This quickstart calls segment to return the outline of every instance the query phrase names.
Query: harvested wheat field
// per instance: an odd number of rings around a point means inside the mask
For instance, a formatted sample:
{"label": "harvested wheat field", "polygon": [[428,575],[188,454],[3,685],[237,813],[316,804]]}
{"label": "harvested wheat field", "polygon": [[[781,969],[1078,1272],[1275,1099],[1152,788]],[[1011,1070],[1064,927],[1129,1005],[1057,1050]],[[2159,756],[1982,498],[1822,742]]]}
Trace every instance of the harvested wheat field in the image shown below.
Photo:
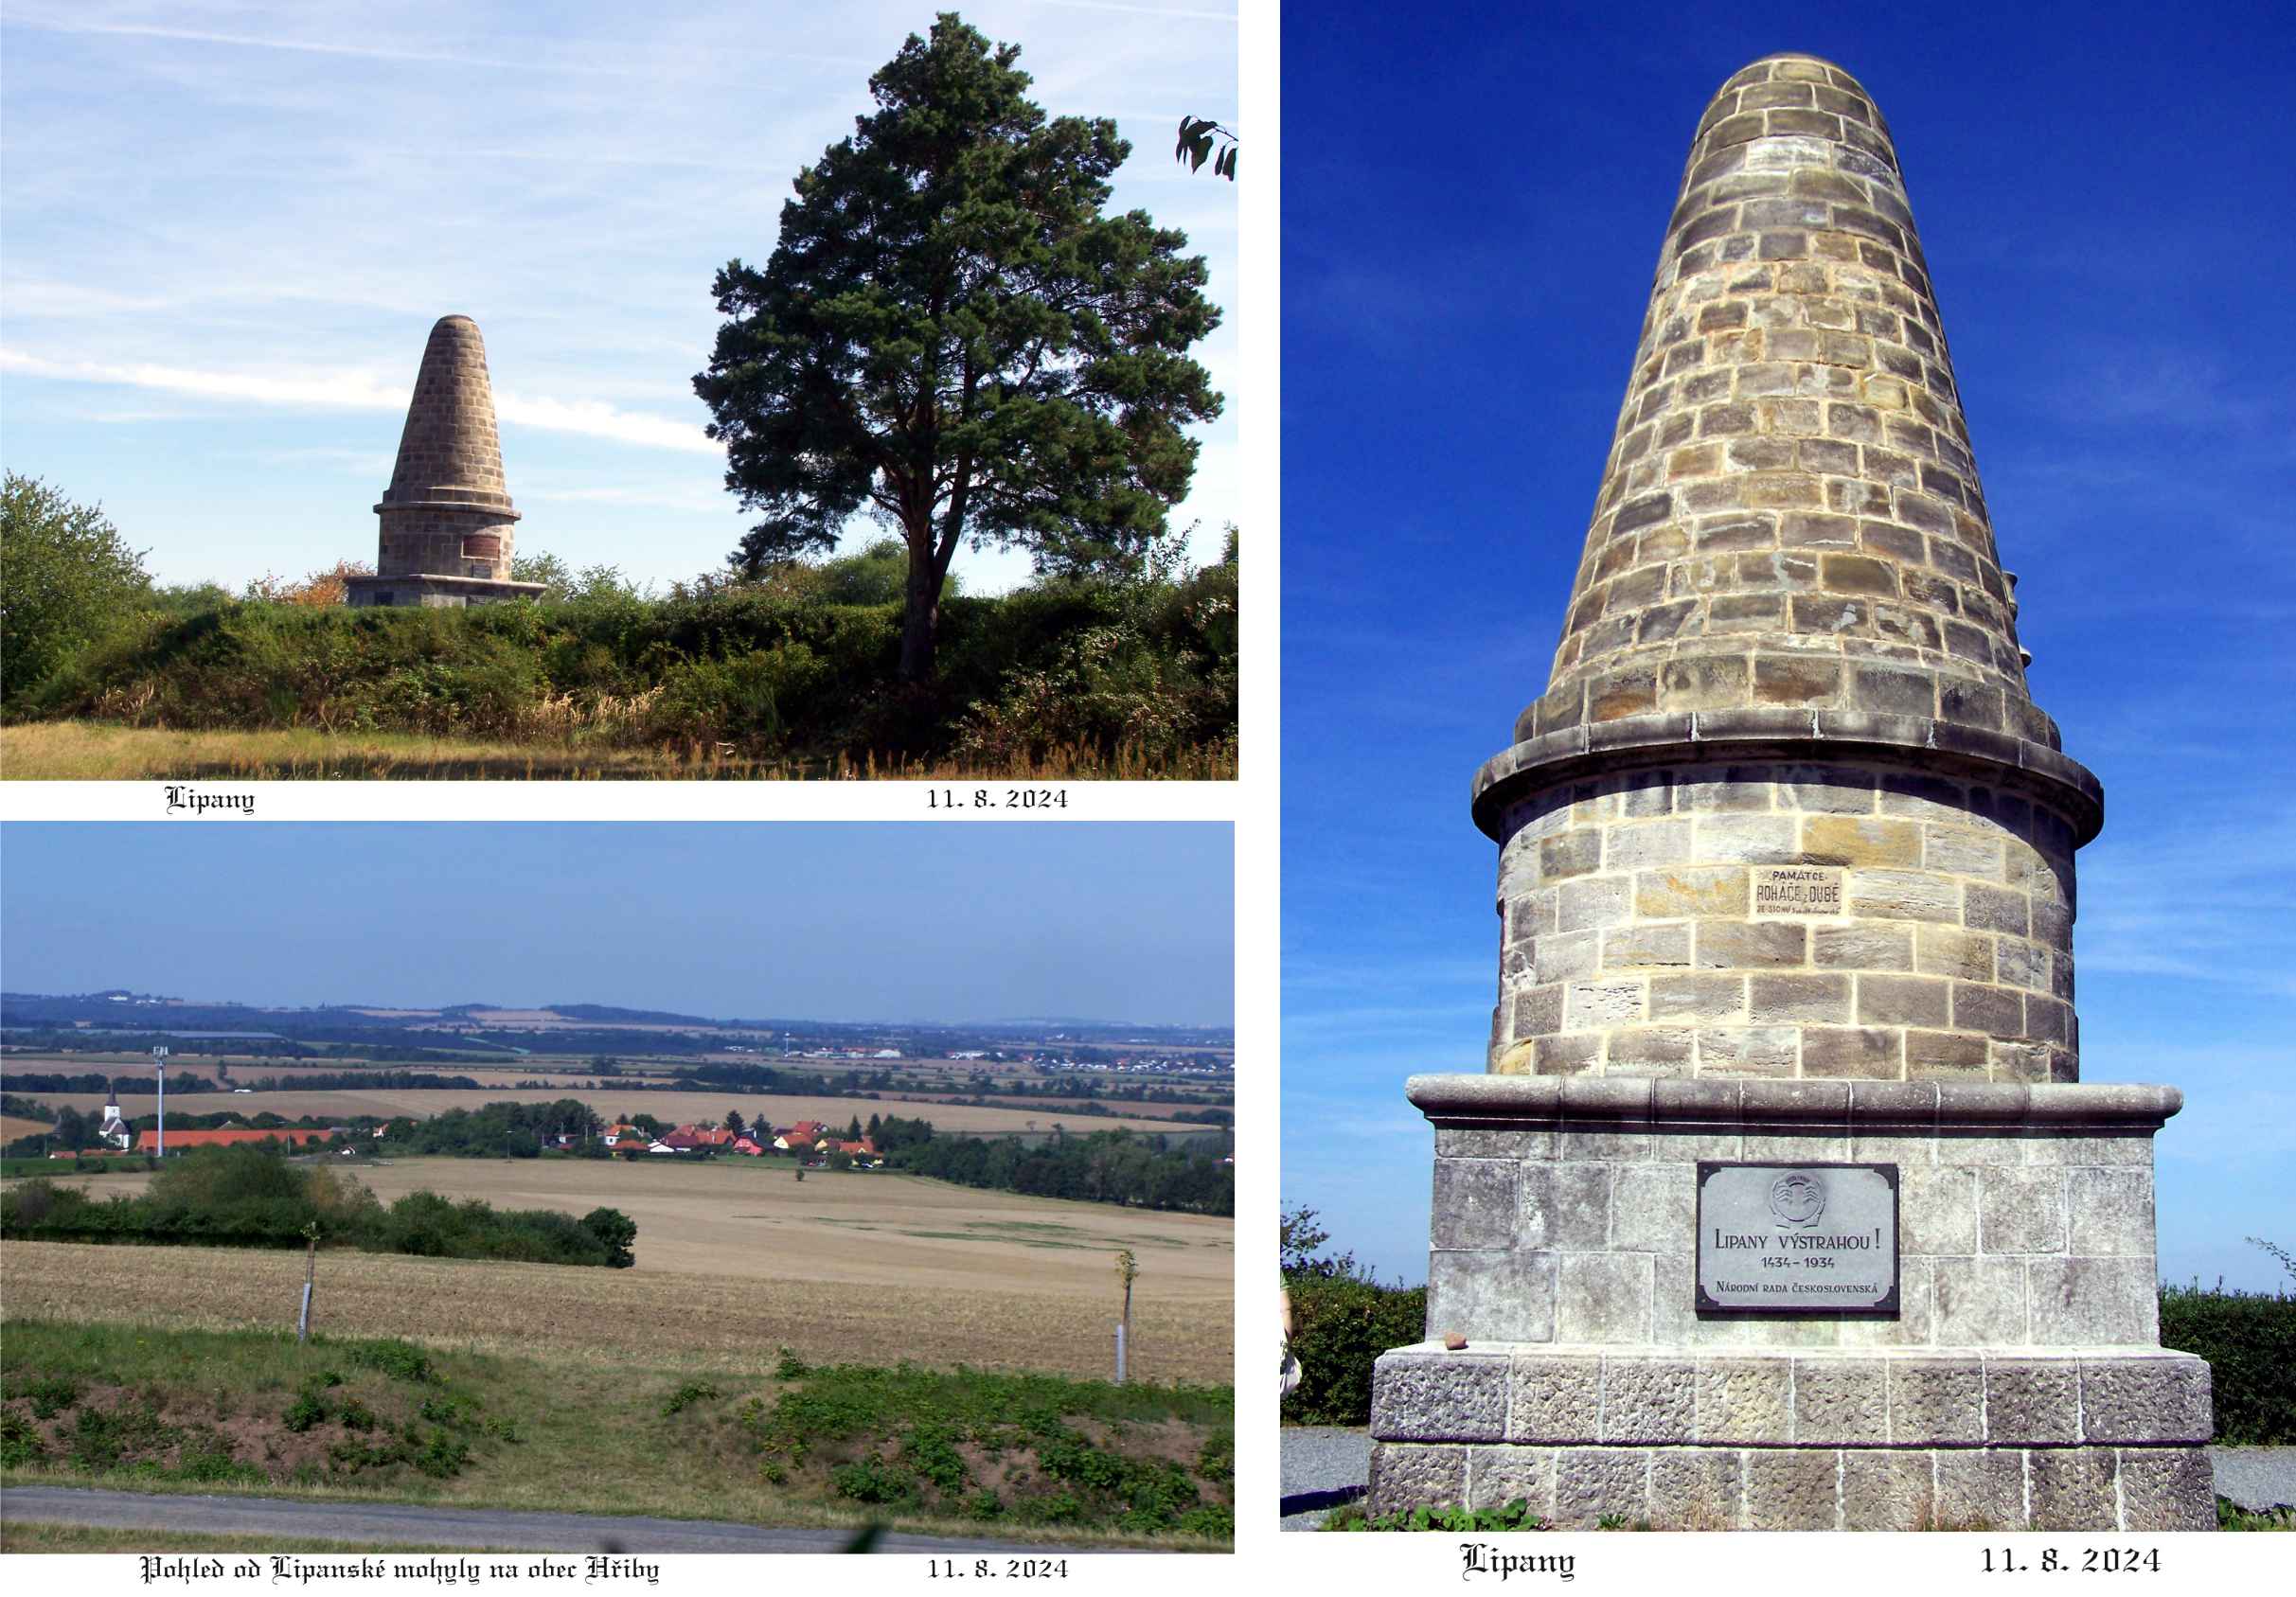
{"label": "harvested wheat field", "polygon": [[[1112,1270],[1093,1300],[988,1283],[959,1292],[909,1287],[860,1287],[802,1278],[678,1276],[642,1271],[328,1252],[320,1259],[312,1324],[334,1336],[397,1336],[428,1343],[667,1368],[687,1355],[714,1369],[770,1375],[784,1345],[810,1361],[964,1365],[1106,1378],[1112,1359]],[[292,1251],[135,1247],[11,1241],[4,1245],[9,1316],[202,1329],[293,1328],[303,1279],[304,1258]],[[1235,1376],[1226,1310],[1166,1303],[1135,1288],[1130,1367],[1138,1378],[1225,1384]]]}
{"label": "harvested wheat field", "polygon": [[[690,1122],[721,1123],[729,1109],[782,1127],[810,1118],[842,1128],[856,1116],[864,1123],[872,1113],[926,1119],[943,1132],[1024,1134],[1060,1125],[1072,1133],[1122,1128],[1173,1132],[1202,1131],[1205,1127],[1137,1116],[1084,1115],[1060,1108],[1017,1109],[944,1104],[917,1105],[846,1097],[744,1095],[735,1091],[685,1092],[614,1087],[596,1090],[472,1090],[434,1089],[338,1091],[294,1090],[221,1094],[176,1094],[170,1112],[255,1114],[266,1110],[289,1119],[310,1116],[345,1121],[358,1115],[427,1118],[453,1109],[475,1109],[489,1102],[549,1103],[566,1097],[577,1098],[606,1118],[644,1112],[669,1126]],[[42,1102],[100,1114],[104,1093],[41,1093]],[[123,1091],[118,1099],[123,1114],[131,1119],[156,1112],[154,1094]],[[457,1074],[454,1065],[436,1067]]]}
{"label": "harvested wheat field", "polygon": [[0,1142],[11,1142],[24,1137],[46,1134],[52,1130],[52,1127],[45,1123],[16,1116],[0,1115]]}
{"label": "harvested wheat field", "polygon": [[[343,1251],[320,1259],[320,1320],[329,1330],[508,1348],[545,1344],[635,1358],[684,1350],[765,1371],[785,1343],[811,1360],[917,1361],[1104,1375],[1117,1302],[1112,1252],[1129,1246],[1137,1255],[1131,1366],[1144,1378],[1226,1382],[1233,1377],[1233,1221],[986,1192],[885,1172],[810,1172],[801,1183],[789,1164],[726,1161],[671,1167],[614,1162],[429,1159],[362,1167],[357,1173],[385,1202],[419,1188],[509,1208],[620,1209],[637,1222],[636,1268],[626,1270],[418,1259]],[[303,1264],[294,1253],[9,1242],[5,1255],[10,1315],[126,1320],[217,1328],[291,1322]],[[135,1191],[150,1179],[142,1174],[77,1178],[91,1193]]]}

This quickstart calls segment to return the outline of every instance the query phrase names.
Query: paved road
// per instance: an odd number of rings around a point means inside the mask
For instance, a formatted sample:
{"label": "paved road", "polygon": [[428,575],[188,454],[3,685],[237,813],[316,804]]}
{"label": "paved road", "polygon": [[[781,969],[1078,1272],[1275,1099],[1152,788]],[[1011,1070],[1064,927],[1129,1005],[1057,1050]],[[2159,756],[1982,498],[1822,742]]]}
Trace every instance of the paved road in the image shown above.
{"label": "paved road", "polygon": [[[16,1523],[49,1523],[356,1542],[575,1553],[837,1553],[853,1535],[840,1530],[766,1528],[735,1523],[436,1507],[428,1505],[278,1499],[234,1496],[167,1496],[64,1487],[11,1487],[0,1500],[0,1517]],[[1109,1550],[1001,1544],[988,1541],[887,1533],[874,1546],[877,1553],[1072,1553]]]}
{"label": "paved road", "polygon": [[[1370,1441],[1367,1432],[1357,1428],[1285,1428],[1281,1434],[1282,1528],[1287,1531],[1315,1531],[1330,1508],[1362,1496],[1367,1482]],[[2296,1502],[2296,1447],[2210,1447],[2217,1493],[2254,1512]]]}

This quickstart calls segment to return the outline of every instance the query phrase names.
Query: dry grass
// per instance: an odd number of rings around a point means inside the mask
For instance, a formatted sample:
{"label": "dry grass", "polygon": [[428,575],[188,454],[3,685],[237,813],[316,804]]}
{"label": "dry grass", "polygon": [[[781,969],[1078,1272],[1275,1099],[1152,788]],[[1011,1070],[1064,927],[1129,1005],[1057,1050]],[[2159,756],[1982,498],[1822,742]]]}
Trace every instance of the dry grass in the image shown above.
{"label": "dry grass", "polygon": [[[332,1252],[320,1259],[313,1323],[330,1336],[396,1336],[442,1346],[508,1354],[534,1354],[607,1368],[690,1361],[751,1376],[769,1376],[784,1345],[810,1360],[973,1366],[1105,1378],[1111,1364],[1113,1303],[1105,1289],[1095,1302],[989,1281],[969,1288],[864,1287],[811,1279],[813,1260],[783,1257],[781,1277],[694,1275]],[[12,1241],[3,1245],[10,1316],[205,1329],[280,1328],[294,1325],[304,1273],[299,1254],[245,1250],[166,1249]],[[1232,1327],[1224,1306],[1169,1302],[1135,1292],[1132,1368],[1142,1379],[1225,1382],[1233,1379]]]}
{"label": "dry grass", "polygon": [[12,1142],[23,1137],[44,1135],[51,1131],[52,1127],[46,1124],[22,1117],[0,1115],[0,1143]]}
{"label": "dry grass", "polygon": [[[727,1161],[674,1166],[621,1162],[422,1159],[365,1166],[357,1173],[385,1202],[419,1188],[509,1208],[620,1209],[637,1222],[636,1268],[623,1271],[330,1252],[320,1260],[320,1318],[330,1331],[516,1348],[542,1344],[650,1359],[674,1350],[763,1371],[785,1343],[810,1359],[952,1364],[1104,1375],[1117,1295],[1111,1260],[1116,1248],[1132,1248],[1142,1268],[1134,1298],[1133,1368],[1145,1378],[1227,1382],[1233,1375],[1234,1227],[1229,1219],[989,1193],[887,1172],[812,1172],[800,1183],[788,1164]],[[51,1318],[135,1319],[218,1328],[289,1322],[303,1268],[295,1254],[12,1242],[6,1245],[9,1313]],[[138,1192],[151,1179],[143,1172],[64,1179],[94,1193]]]}
{"label": "dry grass", "polygon": [[184,731],[61,719],[0,727],[0,778],[58,780],[507,779],[952,780],[1236,780],[1238,763],[1234,742],[1162,760],[1121,749],[1111,758],[1090,750],[1059,748],[997,770],[956,761],[880,762],[872,758],[750,760],[715,742],[629,749],[547,739],[528,743],[398,734],[337,734],[310,728],[245,731]]}
{"label": "dry grass", "polygon": [[[666,1124],[721,1123],[729,1109],[782,1127],[810,1118],[844,1129],[856,1115],[865,1124],[871,1113],[927,1119],[942,1132],[1006,1133],[1048,1132],[1056,1123],[1073,1134],[1121,1128],[1170,1132],[1207,1129],[1165,1120],[1122,1115],[1086,1116],[1059,1107],[1025,1109],[831,1097],[747,1095],[733,1090],[687,1092],[614,1086],[596,1090],[434,1089],[339,1091],[302,1090],[221,1094],[176,1094],[169,1112],[254,1114],[267,1110],[292,1120],[307,1116],[344,1121],[358,1115],[427,1118],[454,1109],[475,1109],[489,1102],[544,1104],[571,1096],[605,1117],[646,1113]],[[43,1103],[100,1114],[106,1094],[98,1093],[42,1093]],[[118,1102],[128,1119],[155,1112],[155,1094],[129,1090],[124,1083]],[[461,1074],[457,1063],[387,1067]]]}

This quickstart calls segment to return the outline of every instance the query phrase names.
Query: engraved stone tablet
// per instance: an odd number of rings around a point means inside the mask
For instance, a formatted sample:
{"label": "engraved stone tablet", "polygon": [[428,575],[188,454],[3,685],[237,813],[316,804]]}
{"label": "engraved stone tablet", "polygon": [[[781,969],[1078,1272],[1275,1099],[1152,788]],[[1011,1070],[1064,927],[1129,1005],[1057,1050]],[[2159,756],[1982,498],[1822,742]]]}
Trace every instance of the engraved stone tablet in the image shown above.
{"label": "engraved stone tablet", "polygon": [[1753,913],[1757,914],[1795,914],[1838,915],[1843,913],[1841,871],[1815,867],[1755,867],[1752,874]]}
{"label": "engraved stone tablet", "polygon": [[1699,1314],[1846,1315],[1896,1317],[1898,1312],[1898,1171],[1895,1164],[1803,1164],[1701,1162],[1698,1165],[1696,1307]]}

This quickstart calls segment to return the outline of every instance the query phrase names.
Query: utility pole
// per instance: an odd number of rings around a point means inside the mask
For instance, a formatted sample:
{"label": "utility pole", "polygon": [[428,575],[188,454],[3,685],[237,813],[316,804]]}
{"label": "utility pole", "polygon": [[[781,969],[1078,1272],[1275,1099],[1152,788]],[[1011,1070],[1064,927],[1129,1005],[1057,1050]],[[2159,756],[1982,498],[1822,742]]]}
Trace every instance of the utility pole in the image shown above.
{"label": "utility pole", "polygon": [[164,1162],[165,1152],[165,1062],[170,1052],[166,1046],[158,1046],[151,1050],[157,1077],[158,1094],[158,1125],[156,1132],[157,1157]]}

